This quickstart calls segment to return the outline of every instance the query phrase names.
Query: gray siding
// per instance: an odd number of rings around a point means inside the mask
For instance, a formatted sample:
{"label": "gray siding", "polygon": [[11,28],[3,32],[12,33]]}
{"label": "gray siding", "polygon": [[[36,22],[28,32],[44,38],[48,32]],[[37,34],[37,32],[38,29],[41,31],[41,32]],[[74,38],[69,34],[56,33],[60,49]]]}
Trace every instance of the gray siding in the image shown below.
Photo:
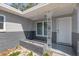
{"label": "gray siding", "polygon": [[26,39],[25,35],[23,31],[33,31],[34,30],[33,27],[33,21],[23,18],[19,16],[15,15],[2,11],[0,11],[0,14],[5,15],[6,19],[6,31],[4,32],[0,32],[0,51],[3,50],[14,47],[18,44],[19,44],[19,40],[25,40]]}

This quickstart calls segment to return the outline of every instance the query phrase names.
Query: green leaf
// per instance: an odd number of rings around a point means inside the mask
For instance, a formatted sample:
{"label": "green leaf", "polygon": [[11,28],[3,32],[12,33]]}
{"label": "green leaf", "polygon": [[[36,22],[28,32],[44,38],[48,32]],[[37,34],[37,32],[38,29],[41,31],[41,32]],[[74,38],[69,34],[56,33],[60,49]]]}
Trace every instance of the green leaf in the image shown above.
{"label": "green leaf", "polygon": [[26,55],[29,56],[33,56],[33,52],[30,52]]}
{"label": "green leaf", "polygon": [[8,56],[17,56],[22,52],[18,51],[16,52],[14,52]]}

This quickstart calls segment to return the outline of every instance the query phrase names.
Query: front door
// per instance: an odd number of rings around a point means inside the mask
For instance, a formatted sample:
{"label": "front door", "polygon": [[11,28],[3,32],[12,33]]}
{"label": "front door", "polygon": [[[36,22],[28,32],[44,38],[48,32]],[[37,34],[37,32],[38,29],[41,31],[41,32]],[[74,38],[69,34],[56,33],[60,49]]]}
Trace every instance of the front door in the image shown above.
{"label": "front door", "polygon": [[57,42],[59,43],[63,43],[67,44],[72,45],[72,40],[71,36],[72,38],[71,32],[72,34],[72,17],[62,17],[64,18],[59,18],[55,19],[57,20],[57,30],[56,28],[57,32]]}

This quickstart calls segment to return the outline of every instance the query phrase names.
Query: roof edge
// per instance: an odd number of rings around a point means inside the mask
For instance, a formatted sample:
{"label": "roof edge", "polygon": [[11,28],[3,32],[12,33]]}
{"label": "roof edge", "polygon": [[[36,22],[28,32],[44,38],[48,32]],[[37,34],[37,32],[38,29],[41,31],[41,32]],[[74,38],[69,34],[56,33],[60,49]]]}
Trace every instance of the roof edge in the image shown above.
{"label": "roof edge", "polygon": [[41,3],[43,4],[39,4],[28,9],[22,12],[22,14],[25,14],[32,11],[42,7],[48,5],[50,3]]}
{"label": "roof edge", "polygon": [[10,6],[6,4],[0,3],[0,7],[5,8],[8,10],[13,11],[11,12],[15,12],[21,14],[22,14],[22,11],[19,10]]}

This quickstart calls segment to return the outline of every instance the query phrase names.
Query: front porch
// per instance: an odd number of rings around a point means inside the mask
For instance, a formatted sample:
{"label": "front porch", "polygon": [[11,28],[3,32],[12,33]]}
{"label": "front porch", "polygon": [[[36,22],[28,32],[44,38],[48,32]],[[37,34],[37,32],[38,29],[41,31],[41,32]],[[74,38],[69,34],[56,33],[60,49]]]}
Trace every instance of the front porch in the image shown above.
{"label": "front porch", "polygon": [[[28,14],[32,14],[33,18],[32,19],[34,23],[34,31],[29,33],[31,34],[30,35],[26,35],[26,39],[30,39],[32,40],[27,40],[21,41],[21,45],[23,45],[25,47],[35,51],[41,55],[43,50],[44,44],[47,44],[48,47],[54,49],[56,49],[63,52],[68,54],[71,55],[76,55],[77,53],[75,54],[75,53],[77,50],[76,48],[73,48],[77,46],[75,42],[77,42],[74,37],[76,36],[74,35],[73,37],[73,32],[76,31],[75,28],[76,24],[75,26],[75,22],[74,24],[76,18],[74,10],[75,10],[75,4],[50,4],[47,6],[45,6],[35,10],[31,13],[31,12]],[[31,42],[31,46],[29,43],[27,42]],[[75,52],[73,51],[75,50]]]}
{"label": "front porch", "polygon": [[[50,28],[51,26],[51,30],[47,31],[47,36],[44,36],[44,31],[40,30],[37,29],[37,28],[41,28],[41,30],[43,26],[44,29],[44,25],[42,26],[40,26],[35,29],[37,30],[34,32],[30,33],[32,35],[28,35],[29,33],[25,35],[28,36],[25,38],[27,39],[20,42],[22,46],[26,47],[27,48],[36,52],[41,55],[42,53],[43,55],[43,48],[45,44],[46,44],[53,49],[55,49],[70,55],[74,55],[72,56],[76,55],[72,47],[71,41],[72,41],[71,37],[72,39],[72,31],[71,33],[72,29],[70,28],[72,28],[71,24],[72,25],[71,21],[72,23],[72,17],[71,19],[72,15],[66,15],[63,17],[64,16],[57,18],[53,18],[52,17],[51,22],[49,20],[50,23],[48,24],[46,25],[50,25]],[[39,22],[35,21],[37,22],[36,24],[36,26],[38,22],[38,26],[40,24],[44,24],[44,20],[42,20]],[[43,32],[43,36],[41,33],[39,32]],[[31,42],[31,44],[27,43],[30,42]],[[48,28],[47,26],[46,30]],[[60,32],[58,30],[59,28]],[[59,26],[60,23],[60,28]],[[58,23],[57,21],[58,19]],[[49,24],[53,24],[51,25]],[[49,32],[49,36],[48,34]],[[40,34],[42,35],[39,35]]]}
{"label": "front porch", "polygon": [[[43,50],[44,46],[46,43],[47,42],[44,42],[40,40],[41,41],[37,40],[21,40],[20,43],[20,45],[24,47],[37,53],[41,56],[43,54]],[[70,46],[63,45],[61,44],[53,43],[52,45],[52,49],[55,49],[66,54],[67,54],[71,56],[75,56],[76,55],[72,47]],[[29,43],[30,41],[31,43],[32,44]]]}

